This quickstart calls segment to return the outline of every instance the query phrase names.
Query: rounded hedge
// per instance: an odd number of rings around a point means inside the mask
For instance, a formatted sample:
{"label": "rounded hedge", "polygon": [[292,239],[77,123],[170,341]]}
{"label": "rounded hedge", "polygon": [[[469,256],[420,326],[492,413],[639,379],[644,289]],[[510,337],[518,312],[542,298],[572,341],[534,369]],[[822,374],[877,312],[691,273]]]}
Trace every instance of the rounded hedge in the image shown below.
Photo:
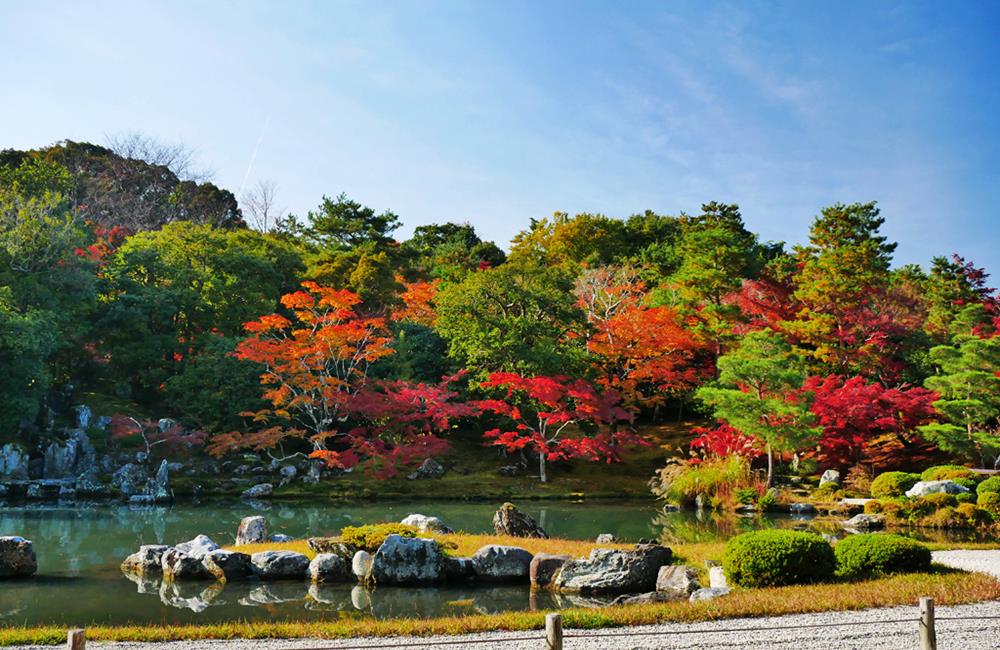
{"label": "rounded hedge", "polygon": [[812,583],[833,579],[836,569],[836,560],[833,549],[825,539],[815,534],[789,530],[767,530],[747,533],[734,537],[727,542],[723,562],[723,568],[729,580],[736,585],[746,587],[762,587]]}
{"label": "rounded hedge", "polygon": [[931,552],[926,546],[906,537],[890,534],[875,533],[852,535],[838,542],[834,548],[837,564],[837,575],[847,577],[872,576],[893,573],[920,572],[929,570],[931,562]]}
{"label": "rounded hedge", "polygon": [[975,481],[978,477],[977,473],[967,467],[956,465],[942,465],[928,468],[921,473],[920,477],[920,481],[952,480],[956,482],[960,479]]}
{"label": "rounded hedge", "polygon": [[987,493],[1000,493],[1000,476],[993,476],[988,478],[979,484],[976,491],[980,495]]}
{"label": "rounded hedge", "polygon": [[920,475],[912,473],[896,471],[882,473],[877,476],[872,483],[870,488],[871,494],[874,498],[894,497],[898,497],[902,496],[920,480]]}
{"label": "rounded hedge", "polygon": [[994,492],[984,492],[978,495],[977,503],[978,507],[990,513],[995,517],[1000,517],[1000,493]]}

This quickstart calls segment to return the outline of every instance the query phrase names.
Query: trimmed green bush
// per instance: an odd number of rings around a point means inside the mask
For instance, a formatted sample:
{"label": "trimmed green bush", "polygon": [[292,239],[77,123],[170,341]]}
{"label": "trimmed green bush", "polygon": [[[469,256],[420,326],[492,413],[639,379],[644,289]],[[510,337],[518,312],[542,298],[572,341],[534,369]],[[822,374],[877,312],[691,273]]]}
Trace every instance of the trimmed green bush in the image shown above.
{"label": "trimmed green bush", "polygon": [[819,535],[791,530],[766,530],[746,533],[732,538],[727,542],[723,562],[724,571],[733,584],[745,587],[762,587],[812,583],[830,580],[835,576],[836,560],[832,546]]}
{"label": "trimmed green bush", "polygon": [[931,552],[927,547],[911,539],[899,535],[875,533],[851,535],[837,543],[834,548],[837,564],[837,576],[849,577],[873,576],[894,573],[906,573],[928,571],[931,563]]}
{"label": "trimmed green bush", "polygon": [[952,480],[959,483],[958,479],[966,479],[974,481],[978,478],[977,473],[966,467],[957,465],[942,465],[931,467],[923,471],[920,476],[920,481]]}
{"label": "trimmed green bush", "polygon": [[1000,493],[1000,476],[993,476],[988,478],[978,485],[977,492],[980,496],[985,493]]}
{"label": "trimmed green bush", "polygon": [[975,503],[976,499],[975,495],[970,492],[968,493],[962,493],[955,495],[955,499],[958,504],[967,503]]}
{"label": "trimmed green bush", "polygon": [[383,523],[364,525],[355,527],[351,526],[343,528],[341,535],[342,541],[372,553],[378,549],[389,535],[397,534],[403,537],[415,538],[419,532],[415,527],[398,523]]}
{"label": "trimmed green bush", "polygon": [[880,474],[874,480],[871,485],[871,494],[873,498],[898,497],[902,496],[920,480],[920,475],[904,472],[894,471]]}
{"label": "trimmed green bush", "polygon": [[996,492],[984,492],[978,495],[977,503],[978,507],[990,513],[995,518],[1000,518],[1000,493]]}

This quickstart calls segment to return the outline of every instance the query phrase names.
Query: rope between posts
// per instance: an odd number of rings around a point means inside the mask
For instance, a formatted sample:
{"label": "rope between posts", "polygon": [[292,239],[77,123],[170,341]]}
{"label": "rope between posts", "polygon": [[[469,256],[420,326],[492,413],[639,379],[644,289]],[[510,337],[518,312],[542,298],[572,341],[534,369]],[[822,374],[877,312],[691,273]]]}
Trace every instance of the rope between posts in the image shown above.
{"label": "rope between posts", "polygon": [[394,648],[429,647],[435,647],[445,645],[461,645],[503,642],[526,641],[536,641],[545,638],[539,634],[534,636],[510,637],[505,637],[501,639],[467,639],[448,641],[418,642],[409,642],[402,644],[391,644],[393,645],[379,644],[375,645],[371,644],[352,646],[343,646],[315,648],[292,648],[288,650],[370,650]]}
{"label": "rope between posts", "polygon": [[725,633],[769,631],[825,628],[847,626],[904,623],[912,623],[920,620],[915,618],[899,619],[813,624],[805,624],[785,626],[730,628],[675,629],[651,631],[607,632],[588,634],[564,634],[564,638],[597,638],[608,637],[665,635],[703,633]]}
{"label": "rope between posts", "polygon": [[979,616],[957,617],[945,617],[935,616],[935,621],[967,621],[990,620],[1000,620],[1000,616]]}

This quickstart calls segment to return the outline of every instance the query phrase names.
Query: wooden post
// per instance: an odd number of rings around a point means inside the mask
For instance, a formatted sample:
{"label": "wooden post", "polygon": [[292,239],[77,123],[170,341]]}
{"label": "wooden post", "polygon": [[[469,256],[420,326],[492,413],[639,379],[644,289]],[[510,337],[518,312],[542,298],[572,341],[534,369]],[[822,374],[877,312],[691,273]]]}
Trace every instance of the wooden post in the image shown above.
{"label": "wooden post", "polygon": [[546,650],[563,650],[563,631],[560,613],[552,613],[547,615],[545,621],[546,625],[545,629],[546,635]]}
{"label": "wooden post", "polygon": [[933,598],[927,597],[922,597],[919,602],[920,614],[919,628],[920,646],[921,650],[937,650],[935,623],[934,602]]}
{"label": "wooden post", "polygon": [[86,639],[85,630],[81,629],[73,629],[68,631],[67,642],[67,650],[85,650],[86,646]]}

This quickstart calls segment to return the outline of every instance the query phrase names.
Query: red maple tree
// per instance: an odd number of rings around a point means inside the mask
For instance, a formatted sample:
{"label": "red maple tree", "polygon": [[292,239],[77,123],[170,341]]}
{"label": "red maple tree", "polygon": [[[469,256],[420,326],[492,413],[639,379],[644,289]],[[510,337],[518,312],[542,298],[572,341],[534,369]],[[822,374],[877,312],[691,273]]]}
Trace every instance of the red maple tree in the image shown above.
{"label": "red maple tree", "polygon": [[619,428],[620,424],[632,422],[632,415],[620,406],[622,396],[615,390],[603,391],[588,381],[560,376],[540,376],[528,377],[505,372],[490,374],[483,387],[505,389],[504,399],[481,400],[476,405],[484,411],[503,416],[507,421],[506,425],[486,431],[484,435],[491,445],[500,446],[511,452],[526,450],[536,453],[539,458],[539,477],[542,482],[548,482],[547,463],[577,458],[593,461],[618,462],[620,449],[626,446],[646,443],[630,429]]}
{"label": "red maple tree", "polygon": [[694,427],[691,431],[694,436],[689,445],[692,456],[692,463],[708,457],[726,457],[736,455],[751,460],[765,454],[759,442],[755,437],[744,434],[727,423],[719,421],[714,428],[702,427]]}
{"label": "red maple tree", "polygon": [[874,444],[884,444],[888,442],[902,450],[925,451],[926,446],[916,433],[917,427],[930,421],[936,412],[932,405],[939,395],[920,387],[887,388],[877,383],[869,383],[859,376],[848,378],[838,375],[830,375],[825,377],[809,376],[802,389],[815,395],[811,408],[823,430],[819,443],[819,460],[827,465],[844,467],[865,461],[875,464],[877,459],[870,457],[869,452]]}

